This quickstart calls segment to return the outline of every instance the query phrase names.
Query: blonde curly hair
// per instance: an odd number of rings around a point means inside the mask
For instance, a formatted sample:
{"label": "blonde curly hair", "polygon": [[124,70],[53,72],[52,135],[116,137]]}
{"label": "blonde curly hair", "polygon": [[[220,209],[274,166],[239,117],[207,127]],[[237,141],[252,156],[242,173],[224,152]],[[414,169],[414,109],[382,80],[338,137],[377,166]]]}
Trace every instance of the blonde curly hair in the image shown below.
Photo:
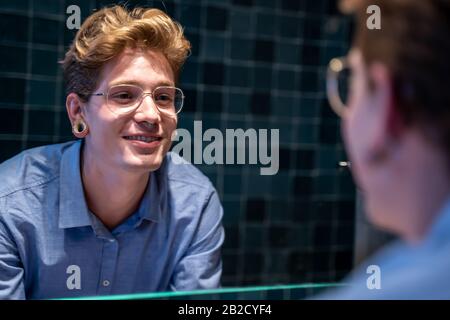
{"label": "blonde curly hair", "polygon": [[85,102],[97,86],[101,69],[108,61],[117,56],[126,48],[135,48],[154,49],[160,51],[167,59],[172,69],[175,79],[177,79],[181,68],[189,54],[191,46],[189,42],[184,36],[182,26],[160,10],[148,8],[136,8],[132,10],[116,5],[116,6],[104,8],[94,13],[85,20],[61,63],[62,65],[67,94],[73,92],[78,94]]}

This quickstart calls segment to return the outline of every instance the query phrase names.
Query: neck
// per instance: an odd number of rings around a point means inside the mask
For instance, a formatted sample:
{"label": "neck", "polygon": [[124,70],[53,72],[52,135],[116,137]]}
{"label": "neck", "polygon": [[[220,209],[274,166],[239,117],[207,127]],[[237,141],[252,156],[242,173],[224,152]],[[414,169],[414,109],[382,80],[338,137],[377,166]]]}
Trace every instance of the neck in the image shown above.
{"label": "neck", "polygon": [[433,225],[446,202],[450,196],[450,187],[448,181],[443,181],[443,179],[435,175],[436,180],[429,179],[429,181],[424,183],[420,186],[416,186],[411,188],[412,189],[409,197],[410,201],[404,204],[405,210],[404,212],[410,212],[411,214],[405,229],[403,231],[403,238],[411,244],[416,244],[421,242],[426,236]]}
{"label": "neck", "polygon": [[108,167],[108,165],[103,163],[99,164],[97,160],[91,156],[87,152],[83,152],[81,170],[83,185],[88,208],[98,217],[107,228],[111,230],[122,222],[138,209],[138,207],[147,185],[149,177],[148,173],[143,174],[134,172],[120,170],[120,169]]}
{"label": "neck", "polygon": [[397,168],[399,172],[402,172],[398,181],[403,181],[401,184],[396,186],[398,197],[397,205],[391,213],[396,215],[400,214],[398,224],[403,226],[400,231],[400,236],[411,244],[415,244],[419,243],[426,237],[441,211],[441,210],[450,196],[450,173],[448,167],[447,156],[431,148],[415,152],[415,156],[402,163],[403,168]]}

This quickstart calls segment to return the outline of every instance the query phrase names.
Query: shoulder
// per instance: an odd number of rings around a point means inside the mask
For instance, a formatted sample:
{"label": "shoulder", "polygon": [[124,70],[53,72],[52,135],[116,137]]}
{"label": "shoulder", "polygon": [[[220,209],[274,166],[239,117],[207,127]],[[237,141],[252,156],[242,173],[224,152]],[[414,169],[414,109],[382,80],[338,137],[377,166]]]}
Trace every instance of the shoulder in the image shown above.
{"label": "shoulder", "polygon": [[174,217],[183,221],[190,221],[195,224],[200,221],[206,213],[211,220],[220,220],[222,213],[221,201],[215,188],[207,176],[206,176],[198,169],[193,165],[174,153],[169,152],[166,156],[164,163],[159,173],[159,177],[164,177],[165,183],[162,184],[161,194],[167,197],[164,201],[168,201],[169,206]]}
{"label": "shoulder", "polygon": [[223,209],[217,192],[208,177],[193,165],[175,153],[169,152],[166,156],[165,161],[162,167],[162,172],[166,172],[165,177],[168,188],[167,192],[162,192],[162,194],[167,196],[167,203],[171,219],[169,219],[173,225],[173,230],[184,230],[181,232],[178,231],[176,236],[183,245],[179,246],[186,248],[191,246],[197,248],[210,245],[215,245],[222,240],[222,227]]}
{"label": "shoulder", "polygon": [[180,186],[188,186],[195,189],[207,191],[215,191],[215,189],[208,177],[203,174],[200,170],[190,163],[175,153],[169,151],[166,156],[165,162],[169,183],[176,184]]}
{"label": "shoulder", "polygon": [[[426,246],[420,247],[405,246],[399,241],[393,245],[389,246],[374,257],[362,263],[360,267],[344,280],[346,286],[319,297],[319,299],[438,299],[450,299],[450,280],[449,276],[450,262],[448,258],[450,254],[450,244],[432,248]],[[377,281],[380,288],[373,288],[369,286]],[[376,265],[377,269],[369,268]]]}
{"label": "shoulder", "polygon": [[65,150],[77,141],[71,141],[69,142],[38,147],[25,150],[0,164],[0,178],[2,182],[0,185],[0,198],[7,196],[15,192],[44,184],[54,179],[59,176],[59,171],[61,156]]}

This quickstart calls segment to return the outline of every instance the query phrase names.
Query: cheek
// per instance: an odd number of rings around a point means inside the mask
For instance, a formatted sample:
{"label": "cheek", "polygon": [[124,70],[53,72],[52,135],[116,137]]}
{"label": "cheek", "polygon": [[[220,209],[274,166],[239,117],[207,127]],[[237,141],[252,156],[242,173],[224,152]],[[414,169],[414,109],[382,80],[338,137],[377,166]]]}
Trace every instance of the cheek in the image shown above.
{"label": "cheek", "polygon": [[164,154],[169,151],[170,148],[173,142],[172,143],[172,138],[174,133],[177,128],[177,118],[171,118],[164,121],[163,126],[164,136],[165,134],[166,140],[164,146],[161,150]]}
{"label": "cheek", "polygon": [[177,117],[173,117],[175,118],[168,118],[162,123],[163,129],[163,130],[168,138],[171,139],[172,136],[177,127]]}
{"label": "cheek", "polygon": [[98,113],[91,115],[90,119],[90,133],[94,141],[96,141],[101,146],[108,148],[111,144],[116,145],[117,143],[116,139],[120,137],[120,128],[124,125],[124,121],[116,117],[112,113],[107,110],[100,108]]}

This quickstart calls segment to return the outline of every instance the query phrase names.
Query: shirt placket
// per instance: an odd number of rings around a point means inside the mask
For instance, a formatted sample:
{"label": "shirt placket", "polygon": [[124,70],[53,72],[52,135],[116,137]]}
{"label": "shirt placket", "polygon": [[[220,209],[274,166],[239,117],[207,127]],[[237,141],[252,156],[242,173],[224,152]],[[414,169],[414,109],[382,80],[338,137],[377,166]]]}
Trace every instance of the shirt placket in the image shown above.
{"label": "shirt placket", "polygon": [[117,240],[111,237],[107,237],[109,238],[104,239],[103,250],[101,264],[101,268],[100,277],[98,285],[97,291],[99,295],[106,295],[111,294],[112,289],[113,285],[114,277],[118,256],[119,245]]}

